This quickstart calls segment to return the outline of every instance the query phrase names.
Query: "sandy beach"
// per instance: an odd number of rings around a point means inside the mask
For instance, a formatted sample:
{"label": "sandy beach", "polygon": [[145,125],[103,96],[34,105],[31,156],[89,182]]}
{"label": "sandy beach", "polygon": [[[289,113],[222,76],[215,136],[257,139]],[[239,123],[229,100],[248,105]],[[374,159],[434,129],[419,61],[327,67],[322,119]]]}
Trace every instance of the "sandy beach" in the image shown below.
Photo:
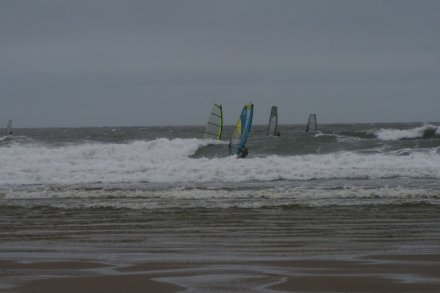
{"label": "sandy beach", "polygon": [[8,281],[8,286],[4,282],[0,291],[5,293],[56,292],[180,292],[187,290],[194,292],[260,292],[440,292],[440,255],[413,254],[411,255],[375,255],[365,256],[350,260],[336,257],[325,259],[298,259],[286,261],[228,262],[145,262],[122,266],[96,262],[72,261],[20,263],[9,261],[0,262],[0,276]]}

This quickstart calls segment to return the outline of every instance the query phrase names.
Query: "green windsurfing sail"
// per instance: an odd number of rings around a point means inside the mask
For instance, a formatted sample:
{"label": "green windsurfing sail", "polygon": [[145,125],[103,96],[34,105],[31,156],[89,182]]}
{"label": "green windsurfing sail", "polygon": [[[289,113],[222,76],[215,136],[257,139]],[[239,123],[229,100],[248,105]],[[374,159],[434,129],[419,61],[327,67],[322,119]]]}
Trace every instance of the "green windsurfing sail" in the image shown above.
{"label": "green windsurfing sail", "polygon": [[235,125],[231,138],[229,145],[229,151],[231,155],[238,155],[242,152],[245,147],[246,142],[252,126],[253,108],[253,104],[249,103],[244,106],[240,116]]}
{"label": "green windsurfing sail", "polygon": [[278,127],[278,119],[277,108],[276,106],[272,106],[269,120],[268,129],[268,136],[275,136],[277,135]]}
{"label": "green windsurfing sail", "polygon": [[316,114],[310,114],[308,120],[305,132],[310,132],[317,131],[317,123]]}
{"label": "green windsurfing sail", "polygon": [[208,139],[210,139],[221,140],[223,127],[223,121],[222,106],[220,105],[214,104],[214,105],[210,114],[208,122],[203,133],[203,138]]}

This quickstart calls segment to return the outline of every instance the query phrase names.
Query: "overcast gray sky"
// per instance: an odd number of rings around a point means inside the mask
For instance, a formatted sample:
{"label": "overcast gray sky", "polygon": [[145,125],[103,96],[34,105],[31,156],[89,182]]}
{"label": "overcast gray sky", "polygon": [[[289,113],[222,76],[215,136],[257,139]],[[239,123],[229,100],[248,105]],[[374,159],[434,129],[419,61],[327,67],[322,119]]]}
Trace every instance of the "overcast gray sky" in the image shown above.
{"label": "overcast gray sky", "polygon": [[345,122],[373,122],[440,121],[440,1],[417,0],[313,1],[255,1],[233,0],[228,1],[106,0],[0,0],[0,126],[12,117],[17,127],[74,126],[204,125],[214,102],[223,104],[226,124],[234,124],[244,103],[251,101],[255,104],[255,124],[267,123],[271,105],[279,105],[280,123],[304,123],[309,113],[314,112],[322,123]]}

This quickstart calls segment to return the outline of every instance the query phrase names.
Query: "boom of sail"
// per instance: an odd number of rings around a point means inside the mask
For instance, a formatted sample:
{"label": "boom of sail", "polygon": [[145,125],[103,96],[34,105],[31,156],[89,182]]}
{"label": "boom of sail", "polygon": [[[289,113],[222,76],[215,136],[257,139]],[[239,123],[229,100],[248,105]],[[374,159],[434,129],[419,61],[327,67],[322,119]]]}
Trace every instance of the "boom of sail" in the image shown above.
{"label": "boom of sail", "polygon": [[310,132],[317,131],[317,123],[316,114],[310,114],[308,120],[305,132]]}
{"label": "boom of sail", "polygon": [[278,127],[278,121],[277,106],[272,106],[269,120],[268,129],[268,136],[275,136],[277,135]]}
{"label": "boom of sail", "polygon": [[222,106],[220,105],[214,104],[214,105],[210,114],[208,122],[203,133],[203,138],[208,139],[210,139],[221,140],[223,127],[223,121]]}
{"label": "boom of sail", "polygon": [[231,155],[236,154],[238,157],[244,149],[249,134],[251,130],[252,125],[253,109],[253,104],[249,103],[244,106],[240,116],[237,121],[234,128],[229,145],[229,151]]}

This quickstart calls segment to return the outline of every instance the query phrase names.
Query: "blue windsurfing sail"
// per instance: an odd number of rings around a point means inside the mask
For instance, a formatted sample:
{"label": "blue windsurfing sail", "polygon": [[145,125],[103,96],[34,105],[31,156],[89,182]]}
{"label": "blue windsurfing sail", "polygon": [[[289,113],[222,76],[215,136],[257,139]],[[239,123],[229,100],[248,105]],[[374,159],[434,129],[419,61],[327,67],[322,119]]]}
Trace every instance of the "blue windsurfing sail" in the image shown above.
{"label": "blue windsurfing sail", "polygon": [[246,142],[248,138],[252,126],[253,108],[253,104],[249,103],[244,106],[240,116],[237,122],[233,131],[229,145],[229,151],[231,155],[235,155],[240,156],[241,152],[244,150]]}

